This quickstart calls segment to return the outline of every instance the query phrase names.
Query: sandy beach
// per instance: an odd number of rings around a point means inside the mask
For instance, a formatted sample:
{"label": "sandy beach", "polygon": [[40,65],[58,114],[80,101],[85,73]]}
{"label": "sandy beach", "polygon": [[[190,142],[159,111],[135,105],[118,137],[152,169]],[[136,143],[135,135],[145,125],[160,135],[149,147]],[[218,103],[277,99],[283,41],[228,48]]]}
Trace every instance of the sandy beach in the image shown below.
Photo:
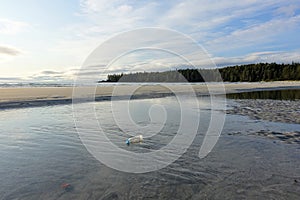
{"label": "sandy beach", "polygon": [[[72,102],[73,87],[22,87],[18,88],[0,88],[0,109],[15,108],[33,106],[39,106],[61,104],[67,104]],[[181,93],[186,93],[187,90],[191,85],[197,95],[203,95],[208,94],[207,86],[203,84],[180,85],[178,84],[168,84],[168,88],[158,85],[144,85],[138,88],[134,94],[141,98],[163,97],[164,96],[172,95],[172,90]],[[275,89],[300,89],[300,81],[281,81],[279,82],[266,82],[244,83],[225,83],[226,93],[234,93],[248,91],[266,90]],[[106,100],[111,97],[115,86],[102,84],[104,85],[98,85],[95,92],[95,88],[89,87],[82,87],[81,89],[86,92],[84,95],[88,95],[95,94],[96,100]],[[210,92],[218,94],[222,91],[219,83],[210,83]],[[127,85],[120,85],[119,87],[125,96],[126,95],[128,91],[137,86]]]}

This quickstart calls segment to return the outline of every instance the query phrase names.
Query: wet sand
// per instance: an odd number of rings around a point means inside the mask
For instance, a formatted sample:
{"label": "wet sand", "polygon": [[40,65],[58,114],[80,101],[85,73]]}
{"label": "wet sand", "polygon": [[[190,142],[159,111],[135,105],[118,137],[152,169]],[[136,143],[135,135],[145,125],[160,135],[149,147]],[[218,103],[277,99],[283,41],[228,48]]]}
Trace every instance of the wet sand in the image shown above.
{"label": "wet sand", "polygon": [[274,122],[293,123],[300,124],[300,101],[298,100],[294,101],[282,100],[258,99],[257,100],[253,99],[249,99],[243,100],[235,100],[235,104],[232,105],[232,109],[227,110],[227,114],[237,114],[249,116],[251,119],[255,119],[266,120]]}
{"label": "wet sand", "polygon": [[[0,186],[0,199],[6,200],[15,199],[107,199],[163,199],[195,199],[298,199],[300,190],[300,150],[298,144],[287,144],[257,136],[239,135],[232,136],[228,134],[240,131],[248,133],[262,130],[287,132],[300,129],[291,127],[292,123],[284,125],[258,120],[252,120],[244,116],[227,115],[222,134],[212,152],[202,160],[198,156],[199,150],[210,119],[210,110],[202,110],[201,127],[194,141],[185,154],[172,164],[161,170],[142,174],[132,174],[117,171],[106,166],[94,158],[86,149],[80,140],[74,126],[74,120],[71,106],[50,106],[45,107],[22,109],[11,109],[0,113],[0,158],[1,162],[0,173]],[[110,111],[108,102],[103,102],[96,103],[97,117],[100,121],[105,120],[107,133],[117,140],[121,139],[124,148],[129,151],[134,149],[141,153],[148,145],[138,145],[126,146],[124,138],[119,135],[107,116]],[[170,122],[167,131],[168,137],[172,137],[177,126]],[[153,144],[158,148],[162,143],[156,142],[161,140],[150,139],[144,143]],[[82,111],[88,113],[87,104],[80,104]],[[62,184],[69,184],[73,187],[69,190],[62,189]],[[87,126],[86,131],[100,131],[92,126]],[[85,123],[89,124],[91,119],[87,116]],[[169,102],[168,98],[162,98],[163,103]],[[162,138],[164,134],[157,134]]]}
{"label": "wet sand", "polygon": [[[251,119],[260,121],[263,120],[273,122],[277,122],[289,124],[300,124],[300,100],[296,100],[292,101],[288,100],[282,100],[260,99],[238,99],[231,102],[231,108],[226,111],[227,114],[240,115],[247,116]],[[247,132],[247,135],[258,136],[268,138],[274,140],[274,142],[279,141],[288,144],[300,144],[300,132],[298,131],[287,132],[264,130]],[[228,135],[241,135],[241,132],[236,132],[235,133],[231,133]]]}
{"label": "wet sand", "polygon": [[[61,104],[68,104],[72,102],[73,87],[34,87],[30,88],[0,88],[0,109],[15,108],[38,106],[43,106]],[[269,90],[276,89],[294,89],[300,88],[300,81],[283,81],[279,82],[266,82],[244,83],[225,83],[226,93],[235,93],[247,91]],[[134,93],[136,98],[152,98],[172,95],[172,91],[175,91],[179,93],[185,93],[190,86],[191,85],[168,84],[168,88],[157,85],[146,85],[142,86]],[[102,85],[97,86],[95,93],[95,88],[89,87],[82,87],[83,91],[85,91],[85,96],[91,95],[95,95],[95,99],[99,101],[111,99],[115,86],[102,84]],[[203,84],[191,84],[197,95],[204,95],[208,94],[207,86]],[[222,93],[222,89],[218,83],[209,83],[210,92],[215,94]],[[121,85],[119,86],[124,95],[134,87],[133,85]]]}
{"label": "wet sand", "polygon": [[[204,159],[199,159],[198,155],[208,123],[210,110],[204,108],[201,114],[203,121],[195,140],[186,153],[175,162],[161,170],[143,174],[132,174],[120,172],[109,168],[95,159],[82,144],[77,134],[72,113],[71,106],[44,107],[23,109],[11,109],[0,113],[1,136],[0,141],[0,158],[1,162],[0,173],[1,180],[5,180],[0,183],[0,199],[298,199],[300,190],[300,173],[299,144],[293,144],[299,137],[298,126],[286,123],[274,123],[260,120],[252,120],[245,116],[231,115],[227,116],[222,134],[212,152]],[[115,134],[116,130],[108,120],[107,113],[112,113],[103,104],[110,103],[105,101],[97,103],[98,119],[106,120],[108,133],[121,139],[123,144],[124,139]],[[281,101],[270,100],[255,106],[268,106],[269,111]],[[59,96],[52,96],[47,102],[57,101],[62,102]],[[168,132],[172,137],[174,124],[170,123]],[[62,188],[62,184],[70,184],[72,189],[66,190]],[[131,147],[143,150],[147,145],[137,145]],[[267,86],[263,90],[276,89],[283,86],[273,87]],[[260,90],[263,87],[249,88],[241,90]],[[84,104],[77,104],[82,106],[82,112],[88,112]],[[289,107],[290,101],[286,101],[287,105],[282,104],[280,108]],[[99,131],[88,126],[86,131]],[[35,103],[44,99],[33,100],[32,105],[39,105]],[[41,93],[49,91],[39,87]],[[151,97],[149,90],[143,95]],[[155,140],[151,140],[153,144],[159,145]],[[86,123],[89,123],[90,118],[86,117]],[[240,88],[232,91],[239,92]],[[249,105],[245,103],[245,107],[249,107]],[[241,105],[235,102],[236,106]],[[148,144],[152,144],[149,139]],[[272,107],[268,104],[273,103]]]}

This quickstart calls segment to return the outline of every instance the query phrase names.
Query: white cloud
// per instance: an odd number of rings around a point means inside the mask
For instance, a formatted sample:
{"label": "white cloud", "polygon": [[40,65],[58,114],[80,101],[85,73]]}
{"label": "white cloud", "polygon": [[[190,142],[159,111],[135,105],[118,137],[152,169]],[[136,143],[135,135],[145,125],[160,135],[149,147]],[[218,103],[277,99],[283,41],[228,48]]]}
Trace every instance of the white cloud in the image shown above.
{"label": "white cloud", "polygon": [[245,29],[236,30],[228,35],[220,37],[208,42],[205,44],[210,51],[218,52],[219,51],[224,51],[224,50],[228,51],[239,48],[244,48],[250,46],[260,45],[276,40],[276,36],[277,36],[288,30],[291,30],[300,26],[300,15],[298,15],[293,17],[281,19],[277,19],[271,20],[261,24]]}
{"label": "white cloud", "polygon": [[88,22],[84,24],[78,25],[82,27],[79,31],[82,32],[81,36],[84,37],[90,37],[88,36],[105,38],[106,36],[118,33],[122,31],[126,31],[134,29],[139,27],[152,26],[158,26],[157,20],[163,15],[163,7],[166,2],[154,1],[147,2],[137,1],[115,0],[107,1],[109,0],[81,0],[81,12],[78,14],[88,20]]}
{"label": "white cloud", "polygon": [[0,34],[14,35],[23,31],[24,31],[25,28],[29,26],[28,24],[24,22],[11,20],[7,19],[1,19],[0,17]]}
{"label": "white cloud", "polygon": [[[223,0],[201,1],[197,0],[175,1],[166,2],[164,1],[156,1],[146,2],[118,0],[81,0],[81,16],[89,20],[87,23],[75,25],[68,29],[70,33],[75,33],[79,37],[63,43],[67,45],[73,42],[77,44],[81,42],[85,45],[87,44],[86,40],[102,41],[112,35],[122,31],[126,31],[141,27],[151,27],[156,26],[160,27],[173,28],[191,36],[203,44],[205,41],[208,44],[218,43],[223,44],[228,38],[231,39],[240,35],[240,37],[246,36],[249,40],[248,44],[254,41],[248,36],[255,32],[258,38],[266,38],[266,31],[270,35],[273,30],[267,30],[268,28],[279,27],[288,21],[292,24],[293,19],[275,17],[271,20],[260,21],[259,15],[271,15],[280,12],[294,12],[297,7],[297,1],[269,0],[262,1],[256,0],[250,0],[233,2],[230,0]],[[237,22],[240,27],[233,27]],[[265,32],[261,29],[266,25],[270,26],[264,28]],[[237,41],[236,46],[241,45]],[[241,41],[243,46],[245,41]],[[283,28],[292,28],[286,26]],[[227,46],[226,42],[223,47]],[[268,37],[267,39],[273,39]]]}
{"label": "white cloud", "polygon": [[174,28],[183,26],[189,30],[193,30],[194,27],[199,33],[199,31],[216,28],[216,26],[223,25],[231,20],[243,18],[250,18],[257,15],[262,14],[267,10],[275,6],[280,7],[283,5],[288,4],[281,0],[270,0],[260,1],[256,0],[246,1],[241,1],[221,0],[202,1],[196,0],[188,0],[176,4],[176,3],[167,10],[166,10],[165,14],[161,15],[160,25],[163,25]]}
{"label": "white cloud", "polygon": [[262,62],[263,63],[269,62],[283,63],[300,62],[300,50],[295,50],[297,51],[288,52],[284,52],[280,51],[276,52],[271,51],[267,52],[257,52],[237,57],[217,57],[213,58],[214,62],[220,67],[231,65],[238,65],[243,64],[258,63]]}
{"label": "white cloud", "polygon": [[61,71],[48,69],[48,70],[41,71],[33,73],[33,74],[26,77],[23,79],[27,82],[45,82],[62,83],[72,83],[75,77],[75,72],[78,70],[73,69],[69,69]]}
{"label": "white cloud", "polygon": [[[178,69],[182,66],[187,64],[177,57],[163,58],[158,53],[156,59],[152,60],[151,59],[142,61],[137,58],[136,55],[132,54],[127,58],[131,61],[127,61],[126,57],[123,58],[126,62],[119,61],[115,63],[109,68],[104,71],[98,70],[106,68],[103,66],[91,66],[82,70],[79,68],[72,68],[60,71],[54,70],[49,69],[34,73],[29,76],[19,80],[10,78],[0,78],[0,81],[15,81],[36,82],[45,81],[43,82],[63,83],[67,83],[72,84],[78,73],[80,73],[81,78],[87,77],[88,78],[94,77],[94,80],[106,80],[107,74],[120,73],[140,72],[147,71],[164,71]],[[292,61],[296,62],[300,62],[300,50],[289,52],[276,51],[260,52],[256,52],[244,55],[237,57],[212,57],[211,59],[215,62],[218,67],[263,62],[291,63]],[[211,65],[211,60],[207,59],[199,60],[196,67],[204,68],[208,65]]]}
{"label": "white cloud", "polygon": [[298,10],[300,6],[298,5],[300,4],[291,4],[289,5],[283,6],[277,9],[275,13],[280,15],[281,14],[285,15],[286,16],[290,17],[295,15],[297,8]]}
{"label": "white cloud", "polygon": [[[248,0],[240,1],[222,0],[202,1],[197,0],[175,1],[156,1],[146,2],[142,1],[108,0],[80,0],[81,9],[79,14],[84,20],[80,23],[75,23],[65,28],[65,33],[71,37],[64,39],[57,42],[50,52],[55,52],[69,59],[72,65],[81,65],[86,57],[102,42],[114,35],[123,31],[127,31],[141,27],[156,26],[170,28],[180,31],[195,38],[200,44],[204,44],[217,64],[222,66],[226,65],[256,62],[291,62],[291,60],[298,61],[299,51],[283,52],[275,52],[277,49],[271,47],[269,48],[260,49],[262,44],[272,44],[276,45],[283,35],[289,37],[287,31],[299,29],[300,19],[300,15],[295,15],[298,8],[298,1],[294,0],[287,1],[281,0]],[[143,69],[156,71],[164,68],[168,62],[168,66],[175,65],[178,60],[166,59],[158,59],[139,61],[129,58],[130,63],[116,65],[110,72],[117,72]],[[189,48],[178,42],[159,41],[162,45],[171,45],[175,46],[179,49],[186,50]],[[199,59],[195,54],[195,59],[199,65],[204,66],[210,62],[209,59]],[[220,54],[225,51],[229,52],[229,57],[221,57]],[[113,47],[125,45],[131,41],[124,41]],[[93,73],[93,70],[84,72],[88,75]],[[271,50],[270,52],[260,52],[266,49]],[[242,55],[238,57],[234,54],[237,52]],[[258,47],[254,50],[247,47]],[[238,49],[243,49],[243,52],[239,53]],[[140,35],[135,38],[137,39],[144,36]],[[250,53],[257,51],[259,53]]]}

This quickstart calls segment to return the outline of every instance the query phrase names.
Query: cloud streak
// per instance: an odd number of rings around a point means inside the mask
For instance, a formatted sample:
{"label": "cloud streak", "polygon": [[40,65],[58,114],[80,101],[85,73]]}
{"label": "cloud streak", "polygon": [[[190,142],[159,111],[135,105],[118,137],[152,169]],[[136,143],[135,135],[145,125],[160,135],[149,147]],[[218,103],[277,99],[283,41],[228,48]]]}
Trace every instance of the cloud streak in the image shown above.
{"label": "cloud streak", "polygon": [[5,46],[1,46],[0,44],[0,54],[4,54],[10,56],[16,56],[21,54],[21,51],[13,47]]}
{"label": "cloud streak", "polygon": [[24,22],[11,20],[7,19],[0,18],[0,34],[10,35],[14,35],[23,31],[29,26],[28,24]]}
{"label": "cloud streak", "polygon": [[256,52],[245,55],[243,55],[236,57],[217,57],[213,58],[214,61],[218,67],[221,67],[235,65],[247,64],[258,63],[263,63],[270,62],[283,63],[300,62],[300,50],[296,50],[298,51],[286,52],[281,52],[283,51],[277,52]]}
{"label": "cloud streak", "polygon": [[[78,68],[71,69],[66,71],[54,71],[48,70],[39,72],[34,75],[29,77],[32,81],[48,81],[52,80],[71,83],[79,72],[80,77],[95,77],[95,81],[96,79],[102,80],[106,79],[107,74],[120,73],[142,72],[146,69],[153,72],[158,71],[165,71],[179,69],[183,66],[188,66],[188,63],[179,62],[177,58],[177,62],[170,62],[170,58],[165,59],[161,58],[158,58],[154,60],[140,60],[137,56],[135,60],[131,59],[130,63],[124,63],[122,66],[122,62],[117,62],[105,70],[101,70],[107,66],[91,66],[82,70]],[[221,67],[236,65],[255,63],[275,62],[279,63],[283,63],[300,62],[300,49],[292,52],[281,52],[283,51],[275,52],[271,51],[267,52],[256,52],[236,57],[211,57],[212,61],[216,63],[216,67],[220,68]],[[205,68],[207,65],[211,66],[211,61],[206,59],[198,61],[196,68]]]}
{"label": "cloud streak", "polygon": [[[226,51],[232,51],[232,56],[242,48],[244,50],[240,53],[246,54],[258,51],[272,50],[276,51],[278,50],[268,46],[279,43],[283,33],[287,38],[289,33],[284,33],[292,30],[295,32],[300,31],[299,18],[299,8],[297,0],[283,1],[285,0],[247,1],[233,2],[229,0],[213,0],[208,2],[203,0],[169,1],[153,1],[149,2],[139,1],[113,0],[111,1],[103,0],[81,0],[80,6],[81,10],[79,15],[88,20],[88,23],[74,25],[69,27],[68,31],[77,33],[77,37],[73,40],[63,41],[57,46],[57,49],[65,50],[71,47],[70,49],[88,49],[87,46],[93,47],[115,34],[141,27],[164,27],[174,29],[192,37],[198,42],[208,49],[211,54],[215,56],[220,56]],[[73,53],[81,54],[74,50]],[[73,48],[76,46],[82,46],[79,48]]]}
{"label": "cloud streak", "polygon": [[[211,49],[217,52],[226,50],[227,51],[237,49],[245,49],[246,47],[259,45],[260,46],[274,41],[279,36],[286,31],[289,30],[299,29],[300,23],[300,15],[299,15],[286,19],[275,19],[249,28],[236,30],[225,36],[217,38],[206,43],[209,49]],[[275,42],[278,43],[278,41]]]}
{"label": "cloud streak", "polygon": [[5,62],[11,61],[18,56],[22,54],[22,51],[18,49],[14,48],[16,47],[6,46],[0,45],[0,64],[3,63],[7,63]]}
{"label": "cloud streak", "polygon": [[[222,66],[261,62],[298,62],[300,55],[299,47],[300,39],[298,35],[300,31],[300,11],[299,0],[249,0],[232,2],[232,0],[184,0],[164,1],[156,0],[152,1],[136,0],[131,1],[125,0],[79,0],[79,5],[70,13],[66,8],[66,15],[73,18],[68,19],[61,15],[62,21],[54,25],[41,22],[31,21],[27,23],[6,18],[0,18],[0,36],[9,44],[17,45],[30,54],[22,55],[23,51],[13,47],[0,45],[0,62],[14,60],[8,64],[17,65],[15,71],[35,70],[40,65],[40,72],[34,74],[29,78],[33,80],[71,80],[75,75],[78,69],[60,71],[60,66],[80,66],[95,48],[105,41],[119,33],[143,27],[159,27],[176,30],[193,38],[196,42],[204,47],[218,66]],[[131,54],[116,63],[104,72],[109,73],[114,73],[136,71],[160,71],[172,69],[185,64],[180,59],[176,59],[164,54],[164,57],[138,56]],[[187,55],[203,68],[210,63],[209,58],[205,59],[193,54],[194,50],[174,39],[168,38],[164,41],[156,41],[155,36],[159,34],[154,34],[152,43],[159,47],[170,46],[177,48],[180,54]],[[103,53],[107,53],[123,46],[132,44],[132,40],[122,40]],[[21,32],[25,30],[30,26],[35,27],[29,30],[34,34],[23,34],[27,37],[19,37]],[[87,75],[94,75],[95,71],[92,67],[79,73]],[[134,40],[139,40],[144,35],[137,35]],[[107,62],[97,62],[92,65],[101,65]],[[46,66],[48,70],[42,69],[42,66]],[[28,68],[24,69],[25,64]]]}

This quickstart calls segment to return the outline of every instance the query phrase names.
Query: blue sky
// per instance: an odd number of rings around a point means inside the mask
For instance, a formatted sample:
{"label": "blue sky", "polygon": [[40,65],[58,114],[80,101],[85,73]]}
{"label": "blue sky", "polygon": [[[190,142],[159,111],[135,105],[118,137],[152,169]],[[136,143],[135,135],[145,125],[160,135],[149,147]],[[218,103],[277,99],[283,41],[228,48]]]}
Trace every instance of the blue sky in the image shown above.
{"label": "blue sky", "polygon": [[[157,27],[173,29],[191,37],[205,48],[217,66],[262,62],[300,62],[300,52],[300,5],[298,0],[243,0],[238,2],[229,0],[145,1],[103,0],[70,0],[66,1],[56,0],[26,0],[22,1],[14,0],[0,0],[0,81],[26,80],[31,81],[72,81],[76,73],[84,61],[93,50],[103,42],[114,35],[124,31],[145,27]],[[161,63],[161,56],[155,61],[151,61],[152,65],[156,62],[157,68],[148,69],[166,70]],[[122,71],[122,63],[118,62],[116,69]],[[124,62],[128,63],[130,59],[123,58]],[[132,61],[131,66],[136,64]]]}

